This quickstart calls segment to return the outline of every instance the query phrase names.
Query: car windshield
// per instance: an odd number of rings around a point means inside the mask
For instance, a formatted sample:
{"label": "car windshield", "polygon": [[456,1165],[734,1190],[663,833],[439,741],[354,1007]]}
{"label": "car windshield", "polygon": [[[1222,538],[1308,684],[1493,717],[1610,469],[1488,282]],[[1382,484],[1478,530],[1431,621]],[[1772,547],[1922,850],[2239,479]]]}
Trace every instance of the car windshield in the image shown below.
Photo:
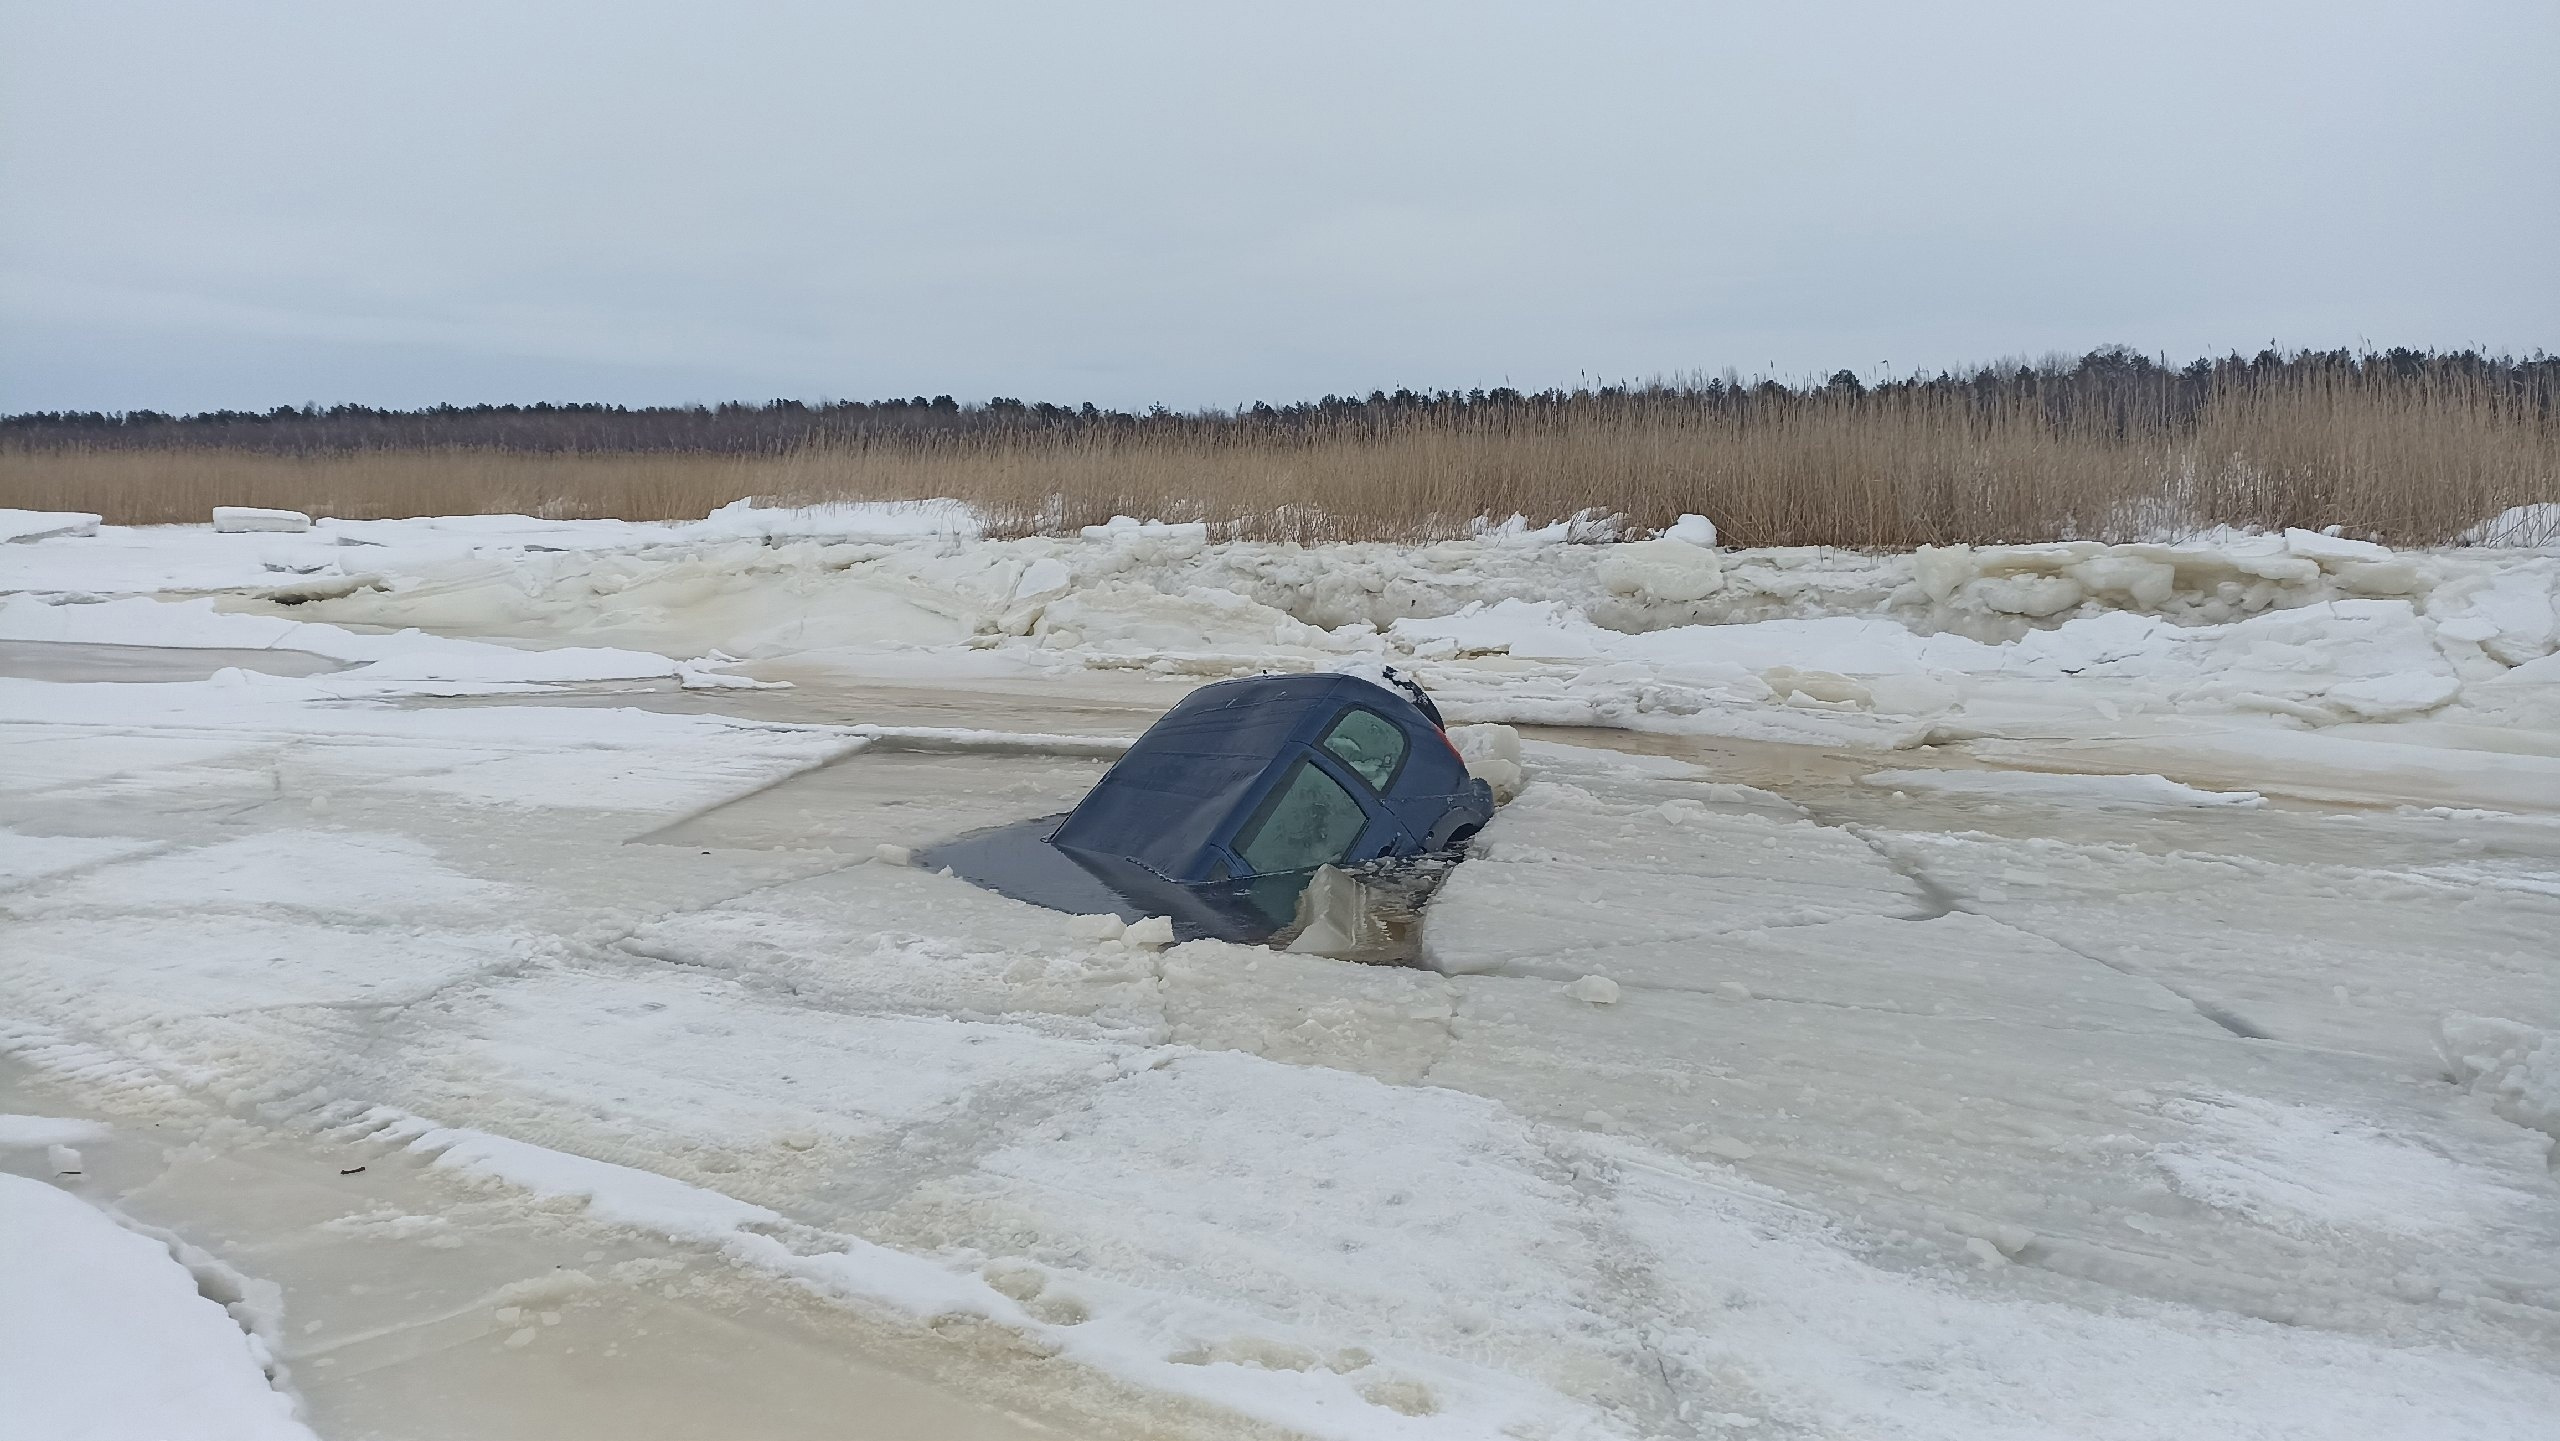
{"label": "car windshield", "polygon": [[1306,759],[1300,759],[1256,819],[1240,834],[1234,849],[1256,873],[1269,873],[1304,870],[1341,861],[1366,826],[1367,817],[1358,802],[1345,788]]}
{"label": "car windshield", "polygon": [[1377,791],[1383,793],[1401,765],[1407,747],[1402,729],[1374,712],[1355,707],[1345,712],[1321,741],[1322,746]]}

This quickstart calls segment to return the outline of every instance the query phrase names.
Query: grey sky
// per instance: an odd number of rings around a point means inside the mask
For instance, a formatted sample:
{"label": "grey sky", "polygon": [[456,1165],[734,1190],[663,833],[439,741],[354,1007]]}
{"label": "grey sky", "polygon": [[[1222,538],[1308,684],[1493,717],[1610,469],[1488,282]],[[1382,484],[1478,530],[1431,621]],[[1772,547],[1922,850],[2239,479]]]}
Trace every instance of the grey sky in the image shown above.
{"label": "grey sky", "polygon": [[1503,5],[608,4],[0,0],[0,410],[563,399],[651,402],[935,393],[1186,406],[1398,387],[1559,384],[1690,371],[1902,370],[2119,342],[2176,356],[2267,344],[2560,345],[2560,3]]}

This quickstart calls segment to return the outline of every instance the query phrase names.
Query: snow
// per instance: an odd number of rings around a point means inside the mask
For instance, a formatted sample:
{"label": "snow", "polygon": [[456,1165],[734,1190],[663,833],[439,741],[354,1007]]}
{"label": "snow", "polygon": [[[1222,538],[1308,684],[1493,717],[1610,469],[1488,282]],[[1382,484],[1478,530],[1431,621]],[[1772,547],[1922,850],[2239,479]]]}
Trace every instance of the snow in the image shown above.
{"label": "snow", "polygon": [[311,581],[360,583],[384,570],[413,573],[422,566],[492,560],[507,564],[537,555],[750,543],[759,547],[794,541],[833,545],[945,544],[976,537],[984,526],[969,508],[950,501],[841,503],[809,507],[769,507],[741,500],[699,521],[674,523],[548,519],[513,514],[354,521],[319,517],[305,530],[266,532],[244,541],[208,527],[97,525],[98,516],[0,510],[0,534],[26,529],[14,538],[76,537],[79,545],[47,545],[34,554],[12,557],[11,588],[95,595],[128,595],[180,590],[265,589]]}
{"label": "snow", "polygon": [[[258,758],[273,758],[260,782],[271,799],[286,764],[317,760],[304,801],[326,805],[332,787],[348,783],[525,809],[555,807],[652,815],[693,809],[823,762],[863,743],[851,731],[735,722],[637,711],[515,708],[440,713],[388,706],[337,707],[343,696],[320,676],[301,681],[233,674],[233,680],[166,684],[53,684],[0,677],[0,725],[11,725],[14,745],[0,754],[0,790],[39,791],[88,779],[151,789]],[[138,705],[185,717],[183,724],[129,736],[97,734],[130,721]],[[151,850],[155,843],[138,837],[125,844]]]}
{"label": "snow", "polygon": [[98,1122],[75,1119],[8,1114],[0,1114],[0,1149],[51,1149],[103,1139],[109,1134],[109,1128]]}
{"label": "snow", "polygon": [[683,529],[706,538],[818,539],[835,542],[890,543],[975,536],[981,532],[981,522],[967,506],[951,501],[903,502],[841,502],[809,507],[769,507],[744,499],[714,510],[705,520]]}
{"label": "snow", "polygon": [[2411,713],[2447,704],[2461,686],[2405,601],[2328,601],[2223,625],[2182,627],[2120,611],[2074,620],[1997,647],[1951,634],[1923,635],[1891,621],[1845,616],[1675,627],[1629,635],[1603,630],[1559,602],[1513,600],[1462,609],[1442,619],[1398,621],[1391,634],[1416,646],[1452,641],[1458,654],[1499,652],[1530,659],[1596,659],[1642,665],[1650,674],[1748,690],[1756,678],[1776,669],[1857,677],[2114,678],[2207,687],[2225,697],[2261,692],[2334,699],[2356,715]]}
{"label": "snow", "polygon": [[1099,541],[1116,547],[1137,549],[1143,553],[1161,555],[1169,551],[1179,554],[1196,554],[1206,544],[1207,528],[1202,522],[1171,524],[1154,520],[1143,521],[1124,515],[1115,515],[1106,524],[1081,527],[1081,539],[1090,542]]}
{"label": "snow", "polygon": [[1586,975],[1564,986],[1564,993],[1573,999],[1596,1005],[1613,1005],[1621,999],[1621,988],[1606,976]]}
{"label": "snow", "polygon": [[2319,1106],[2278,1104],[2244,1096],[2207,1095],[2167,1104],[2162,1114],[2189,1126],[2188,1135],[2154,1150],[2154,1159],[2179,1193],[2280,1230],[2302,1235],[2310,1228],[2424,1233],[2463,1229],[2474,1212],[2528,1211],[2534,1194],[2440,1154],[2418,1136],[2403,1136],[2346,1113]]}
{"label": "snow", "polygon": [[2288,554],[2321,562],[2357,562],[2390,560],[2392,553],[2388,548],[2373,542],[2349,539],[2330,533],[2291,528],[2284,531],[2284,546]]}
{"label": "snow", "polygon": [[1473,525],[1473,536],[1480,542],[1509,549],[1533,549],[1565,544],[1572,537],[1572,522],[1561,521],[1543,526],[1532,526],[1525,516],[1516,513],[1501,522],[1495,522],[1488,517],[1478,518]]}
{"label": "snow", "polygon": [[[1629,544],[1522,522],[1442,545],[1262,546],[1128,517],[1074,536],[989,540],[957,508],[744,508],[679,525],[445,517],[246,537],[110,527],[13,546],[0,637],[32,669],[0,680],[0,1050],[114,1125],[0,1118],[0,1162],[26,1173],[79,1149],[102,1196],[126,1135],[215,1150],[262,1136],[316,1137],[475,1187],[471,1206],[312,1217],[310,1226],[429,1228],[458,1250],[527,1213],[718,1261],[725,1303],[751,1310],[783,1287],[936,1340],[944,1383],[993,1396],[1034,1356],[1051,1396],[1110,1395],[1085,1431],[1215,1435],[1257,1424],[1323,1437],[2539,1437],[2560,1405],[2549,1341],[2560,1196],[2552,1178],[2560,909],[2560,558],[2513,548],[2394,551],[2323,533],[1860,554],[1718,548],[1704,525]],[[956,830],[1057,812],[1189,685],[1250,670],[1378,670],[1416,674],[1452,718],[1450,742],[1506,802],[1421,918],[1421,966],[1363,966],[1040,911],[902,862]],[[347,670],[118,683],[36,680],[49,646],[306,650]],[[206,1226],[250,1270],[278,1234]]]}
{"label": "snow", "polygon": [[0,828],[0,893],[43,877],[77,869],[104,860],[114,859],[152,848],[150,842],[104,837],[31,835]]}
{"label": "snow", "polygon": [[[1665,1344],[1665,1364],[1800,1400],[1777,1413],[1781,1424],[1812,1435],[1890,1438],[2124,1437],[2158,1441],[2201,1436],[2427,1438],[2450,1434],[2532,1436],[2545,1422],[2533,1410],[2545,1404],[2542,1380],[2423,1351],[2383,1356],[2318,1332],[2236,1318],[2193,1329],[2140,1302],[2099,1312],[2043,1303],[1988,1303],[1967,1288],[1930,1276],[1889,1276],[1863,1270],[1796,1215],[1732,1204],[1717,1188],[1658,1173],[1636,1179],[1622,1213],[1632,1236],[1657,1243],[1708,1232],[1715,1242],[1674,1248],[1660,1282],[1704,1320],[1719,1306],[1737,1318]],[[1761,1414],[1741,1407],[1697,1420],[1750,1432]],[[1993,1271],[2006,1265],[1998,1241],[1975,1236],[1968,1253]]]}
{"label": "snow", "polygon": [[2506,509],[2465,534],[2461,540],[2468,545],[2505,547],[2549,546],[2560,543],[2560,502],[2539,502]]}
{"label": "snow", "polygon": [[312,524],[311,516],[299,511],[252,507],[218,506],[212,510],[212,528],[217,533],[225,534],[267,532],[295,533],[308,531]]}
{"label": "snow", "polygon": [[2452,1013],[2438,1023],[2438,1044],[2457,1084],[2488,1099],[2497,1115],[2560,1139],[2560,1050],[2542,1030],[2515,1021]]}
{"label": "snow", "polygon": [[1678,604],[1701,600],[1715,592],[1721,584],[1721,564],[1714,550],[1679,537],[1615,545],[1597,567],[1595,574],[1602,585],[1614,594],[1637,597],[1648,602]]}
{"label": "snow", "polygon": [[2081,775],[2010,771],[1881,770],[1865,775],[1863,783],[1872,787],[1989,796],[2031,796],[2059,801],[2080,800],[2099,806],[2143,808],[2154,807],[2253,807],[2265,804],[2265,797],[2255,792],[2210,791],[2183,785],[2158,775]]}
{"label": "snow", "polygon": [[676,676],[679,664],[652,653],[591,647],[566,647],[538,651],[432,636],[410,629],[387,635],[354,632],[338,626],[220,611],[212,599],[171,602],[132,598],[85,604],[49,604],[27,596],[0,597],[0,639],[75,644],[299,651],[355,663],[359,669],[314,685],[405,688],[404,683],[536,684]]}
{"label": "snow", "polygon": [[59,538],[93,536],[103,518],[95,514],[72,512],[49,512],[0,508],[0,543],[26,542]]}
{"label": "snow", "polygon": [[1684,512],[1674,524],[1662,533],[1664,538],[1711,548],[1718,544],[1718,530],[1713,521],[1704,515]]}
{"label": "snow", "polygon": [[178,1436],[204,1441],[309,1441],[313,1433],[294,1419],[292,1401],[269,1385],[262,1348],[218,1303],[199,1294],[196,1280],[164,1244],[124,1228],[75,1196],[26,1177],[0,1173],[0,1403],[13,1434],[55,1441],[157,1441]]}
{"label": "snow", "polygon": [[646,1171],[597,1161],[474,1131],[431,1129],[412,1142],[410,1149],[434,1155],[436,1165],[486,1177],[540,1196],[576,1199],[601,1221],[676,1238],[710,1242],[739,1259],[824,1285],[827,1290],[894,1308],[918,1318],[1010,1311],[1002,1297],[984,1284],[944,1266],[851,1239],[841,1249],[808,1254],[789,1249],[763,1230],[783,1225],[774,1211]]}
{"label": "snow", "polygon": [[[2499,708],[2543,705],[2488,693],[2560,646],[2553,617],[2560,559],[2509,551],[2399,552],[2319,532],[2211,535],[2176,544],[1941,547],[1882,557],[1815,549],[1716,551],[1698,526],[1646,542],[1563,545],[1572,527],[1489,526],[1481,538],[1426,546],[1209,544],[1204,526],[1118,518],[1075,539],[989,540],[944,506],[728,508],[703,522],[642,525],[503,517],[319,523],[308,536],[260,537],[254,547],[189,528],[123,529],[29,545],[12,576],[14,607],[181,589],[234,591],[229,618],[280,623],[263,641],[241,628],[230,643],[295,647],[385,669],[341,686],[467,687],[672,678],[693,689],[749,688],[708,657],[846,656],[868,667],[931,655],[959,668],[1219,676],[1262,668],[1326,668],[1367,656],[1413,668],[1466,721],[1590,724],[1671,732],[1893,743],[1946,718],[2068,703],[2090,720],[2146,709],[2288,718],[2314,727],[2428,716],[2488,695]],[[586,663],[509,661],[493,643],[593,651]],[[172,615],[168,633],[215,645],[211,626]],[[44,622],[16,614],[9,637],[51,639]],[[362,637],[281,630],[288,619]],[[1535,666],[1489,675],[1485,660]],[[2080,677],[2122,685],[2055,688]]]}
{"label": "snow", "polygon": [[405,837],[281,830],[143,858],[109,871],[95,871],[49,888],[42,899],[26,902],[30,916],[56,908],[108,904],[124,910],[166,911],[197,915],[245,909],[315,915],[380,915],[411,909],[440,917],[499,905],[512,890],[505,884],[462,875],[440,865],[429,847]]}
{"label": "snow", "polygon": [[2560,599],[2556,599],[2552,574],[2538,568],[2517,568],[2440,586],[2429,599],[2428,613],[2436,619],[2438,636],[2480,645],[2487,655],[2509,666],[2520,666],[2546,656],[2560,643]]}
{"label": "snow", "polygon": [[1065,593],[1072,586],[1073,574],[1065,564],[1054,556],[1043,556],[1035,559],[1025,566],[1013,589],[1013,599],[1019,601],[1043,600]]}
{"label": "snow", "polygon": [[1448,726],[1445,733],[1464,761],[1471,777],[1487,781],[1498,804],[1506,804],[1516,797],[1525,780],[1520,736],[1515,728],[1497,723]]}

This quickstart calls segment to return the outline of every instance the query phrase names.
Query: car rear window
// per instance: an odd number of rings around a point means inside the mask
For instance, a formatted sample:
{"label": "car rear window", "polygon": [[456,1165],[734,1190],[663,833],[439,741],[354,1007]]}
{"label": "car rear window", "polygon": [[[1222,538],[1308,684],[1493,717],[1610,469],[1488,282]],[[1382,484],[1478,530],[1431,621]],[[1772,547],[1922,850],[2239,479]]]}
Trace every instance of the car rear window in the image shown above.
{"label": "car rear window", "polygon": [[1256,873],[1296,871],[1341,861],[1367,824],[1367,815],[1350,792],[1303,757],[1236,841],[1235,850]]}
{"label": "car rear window", "polygon": [[1378,792],[1384,793],[1406,755],[1407,741],[1402,729],[1374,712],[1358,708],[1348,709],[1326,734],[1320,744]]}

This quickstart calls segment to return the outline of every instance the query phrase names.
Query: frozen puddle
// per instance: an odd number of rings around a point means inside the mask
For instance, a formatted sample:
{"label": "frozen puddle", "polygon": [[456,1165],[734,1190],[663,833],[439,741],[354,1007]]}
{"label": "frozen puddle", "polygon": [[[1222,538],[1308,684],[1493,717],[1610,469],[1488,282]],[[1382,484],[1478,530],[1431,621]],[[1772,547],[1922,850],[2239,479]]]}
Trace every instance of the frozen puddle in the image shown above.
{"label": "frozen puddle", "polygon": [[[332,1441],[655,1441],[743,1435],[773,1441],[939,1438],[998,1441],[1074,1434],[954,1395],[945,1386],[955,1359],[852,1313],[733,1270],[715,1255],[577,1223],[459,1183],[398,1149],[319,1145],[223,1124],[183,1140],[162,1127],[126,1128],[82,1146],[85,1175],[59,1180],[74,1192],[203,1249],[246,1280],[247,1302],[232,1307],[275,1353],[280,1380],[302,1399],[305,1421]],[[0,1150],[0,1168],[53,1181],[42,1150]],[[0,1112],[59,1107],[0,1078]]]}
{"label": "frozen puddle", "polygon": [[155,683],[204,681],[229,668],[274,675],[300,677],[344,670],[347,663],[305,651],[256,648],[193,648],[54,641],[0,640],[0,676],[58,682],[132,682]]}

